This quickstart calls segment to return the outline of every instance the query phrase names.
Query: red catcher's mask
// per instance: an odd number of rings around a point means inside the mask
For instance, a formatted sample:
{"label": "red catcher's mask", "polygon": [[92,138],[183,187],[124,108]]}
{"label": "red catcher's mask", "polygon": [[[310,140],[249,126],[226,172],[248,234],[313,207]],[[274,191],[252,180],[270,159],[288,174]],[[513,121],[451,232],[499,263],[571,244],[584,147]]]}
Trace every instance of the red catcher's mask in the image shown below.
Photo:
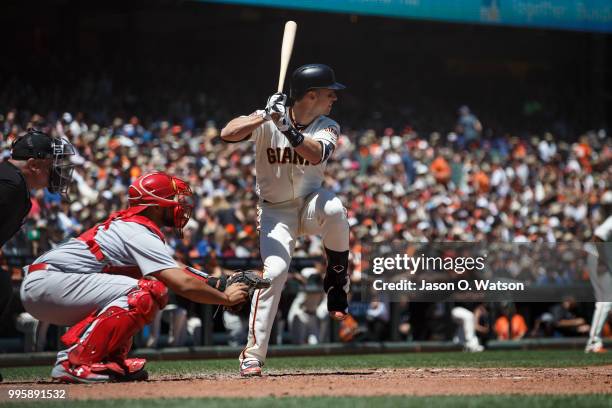
{"label": "red catcher's mask", "polygon": [[171,176],[163,172],[155,172],[143,175],[134,181],[128,188],[128,198],[130,207],[142,206],[143,210],[147,207],[152,206],[158,206],[168,208],[172,208],[173,214],[174,227],[182,237],[182,230],[190,218],[194,207],[193,194],[188,184],[179,178]]}

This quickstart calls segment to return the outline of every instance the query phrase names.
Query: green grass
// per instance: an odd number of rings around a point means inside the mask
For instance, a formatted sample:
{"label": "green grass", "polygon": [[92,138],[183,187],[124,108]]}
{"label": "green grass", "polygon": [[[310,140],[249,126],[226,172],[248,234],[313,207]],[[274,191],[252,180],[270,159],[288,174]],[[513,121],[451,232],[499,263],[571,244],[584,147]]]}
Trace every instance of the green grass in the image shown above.
{"label": "green grass", "polygon": [[251,408],[272,408],[276,407],[291,408],[327,408],[331,406],[335,408],[406,407],[431,407],[454,408],[466,407],[473,408],[515,408],[519,406],[523,408],[595,407],[612,407],[612,397],[604,395],[578,395],[562,396],[554,395],[532,396],[491,396],[452,396],[430,397],[328,397],[291,398],[293,397],[248,399],[212,398],[190,399],[165,399],[81,401],[51,402],[46,401],[7,403],[7,407],[18,407],[57,408],[68,406],[72,408],[114,408],[119,407],[142,408],[203,408],[243,408],[247,406]]}
{"label": "green grass", "polygon": [[[577,350],[548,350],[544,351],[489,351],[476,354],[456,352],[382,354],[333,356],[268,358],[265,371],[300,370],[332,370],[345,371],[350,369],[420,367],[440,368],[445,367],[478,367],[483,368],[506,367],[571,367],[612,364],[612,353],[604,354],[587,354]],[[163,375],[182,376],[210,375],[216,373],[236,373],[238,368],[237,359],[209,360],[153,361],[148,363],[148,370],[152,377]],[[49,379],[50,366],[3,368],[0,370],[6,381],[35,381]]]}

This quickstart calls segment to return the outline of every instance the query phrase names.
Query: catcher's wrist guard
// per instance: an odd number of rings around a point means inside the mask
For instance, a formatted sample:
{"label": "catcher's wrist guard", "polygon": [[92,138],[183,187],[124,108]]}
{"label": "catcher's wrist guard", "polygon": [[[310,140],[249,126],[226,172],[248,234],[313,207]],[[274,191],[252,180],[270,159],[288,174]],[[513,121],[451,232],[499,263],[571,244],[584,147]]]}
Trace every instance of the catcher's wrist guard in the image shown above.
{"label": "catcher's wrist guard", "polygon": [[282,132],[294,148],[297,147],[304,142],[304,135],[298,131],[295,127],[291,126],[290,126],[288,130]]}
{"label": "catcher's wrist guard", "polygon": [[208,273],[199,270],[192,267],[186,266],[184,269],[185,271],[199,279],[204,281],[210,286],[218,290],[223,292],[225,290],[227,283],[227,278],[223,276],[219,277],[220,278],[210,276]]}
{"label": "catcher's wrist guard", "polygon": [[224,277],[217,278],[215,277],[209,277],[208,280],[208,285],[222,292],[226,290],[225,289],[227,284],[227,279]]}

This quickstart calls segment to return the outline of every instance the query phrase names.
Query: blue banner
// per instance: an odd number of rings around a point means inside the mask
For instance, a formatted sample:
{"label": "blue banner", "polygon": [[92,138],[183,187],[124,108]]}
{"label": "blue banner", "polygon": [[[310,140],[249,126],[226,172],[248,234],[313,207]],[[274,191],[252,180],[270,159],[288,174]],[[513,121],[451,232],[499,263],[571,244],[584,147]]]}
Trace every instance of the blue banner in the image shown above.
{"label": "blue banner", "polygon": [[256,6],[305,9],[328,12],[354,13],[418,19],[470,23],[534,27],[595,32],[612,32],[612,0],[606,0],[449,0],[426,1],[420,0],[242,0],[203,0],[221,3],[246,4]]}

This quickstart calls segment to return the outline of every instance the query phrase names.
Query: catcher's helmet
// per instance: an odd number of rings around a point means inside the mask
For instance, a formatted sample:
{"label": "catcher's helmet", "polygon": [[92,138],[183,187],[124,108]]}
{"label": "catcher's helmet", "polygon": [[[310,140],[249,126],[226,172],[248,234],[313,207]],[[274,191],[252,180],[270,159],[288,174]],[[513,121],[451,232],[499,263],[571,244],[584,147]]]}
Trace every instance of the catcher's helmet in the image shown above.
{"label": "catcher's helmet", "polygon": [[180,234],[182,229],[188,221],[194,208],[192,191],[187,183],[180,179],[169,175],[163,172],[152,172],[144,175],[135,180],[128,188],[128,198],[130,207],[142,206],[144,208],[151,206],[169,207],[173,208],[173,214],[174,226]]}
{"label": "catcher's helmet", "polygon": [[292,75],[290,87],[290,97],[293,101],[300,99],[308,90],[315,89],[329,89],[340,90],[345,89],[345,86],[337,82],[336,81],[334,72],[329,66],[322,64],[308,64],[300,67],[295,70]]}

